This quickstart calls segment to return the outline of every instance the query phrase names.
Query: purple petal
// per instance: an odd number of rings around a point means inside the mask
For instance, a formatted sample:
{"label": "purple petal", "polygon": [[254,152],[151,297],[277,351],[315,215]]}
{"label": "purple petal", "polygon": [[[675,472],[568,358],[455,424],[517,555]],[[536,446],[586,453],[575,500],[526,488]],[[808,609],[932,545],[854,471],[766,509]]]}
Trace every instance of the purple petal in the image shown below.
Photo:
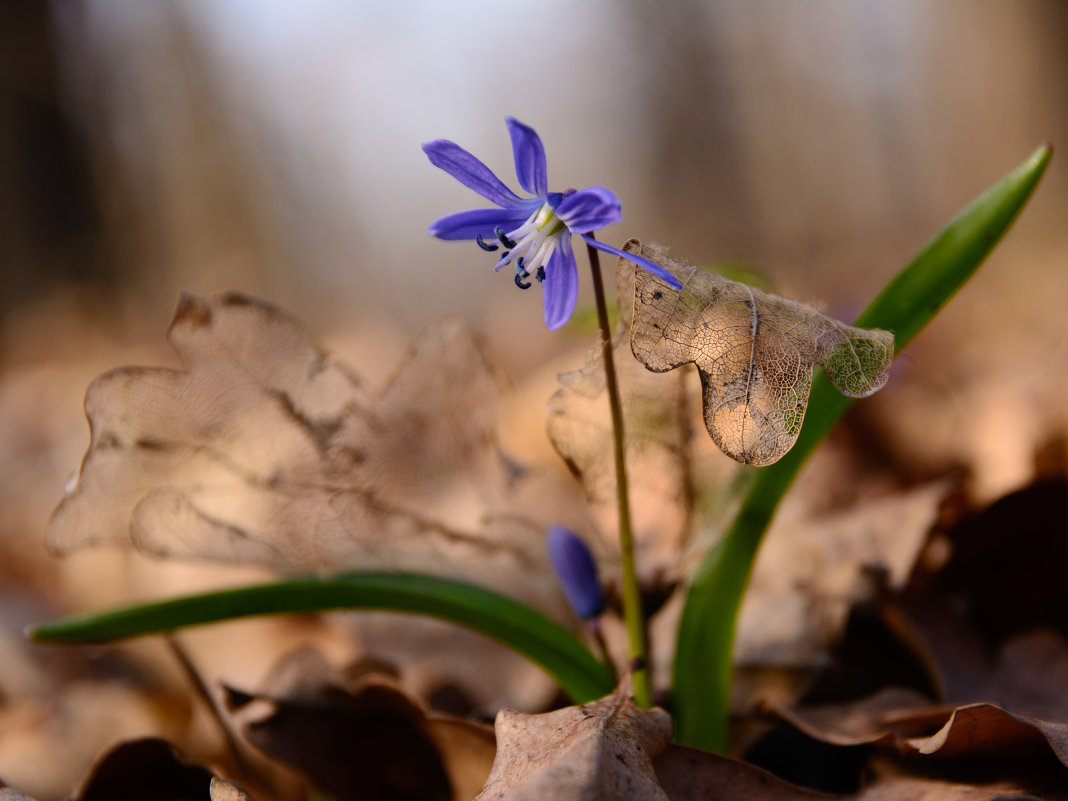
{"label": "purple petal", "polygon": [[512,143],[516,172],[520,185],[528,192],[540,198],[546,198],[548,192],[547,185],[547,163],[543,145],[537,133],[530,127],[511,117],[506,118]]}
{"label": "purple petal", "polygon": [[555,209],[557,215],[573,232],[582,234],[597,230],[609,224],[620,221],[622,217],[621,204],[615,194],[606,188],[594,186],[576,192],[565,198]]}
{"label": "purple petal", "polygon": [[504,208],[514,207],[524,201],[514,193],[483,163],[467,151],[450,141],[441,139],[423,144],[422,148],[433,165],[442,169],[466,186],[492,202]]}
{"label": "purple petal", "polygon": [[677,290],[682,288],[680,281],[664,267],[640,256],[612,247],[598,241],[592,237],[582,234],[582,238],[591,246],[599,250],[623,257],[655,275]]}
{"label": "purple petal", "polygon": [[545,324],[551,331],[561,327],[570,317],[576,305],[578,293],[578,279],[576,262],[571,245],[570,238],[565,232],[561,237],[546,267],[546,279],[542,282]]}
{"label": "purple petal", "polygon": [[580,617],[588,620],[601,614],[605,608],[605,600],[599,581],[596,564],[590,551],[584,542],[571,531],[561,526],[554,525],[549,527],[547,539],[547,548],[554,570],[571,606]]}
{"label": "purple petal", "polygon": [[495,229],[498,225],[508,231],[513,230],[527,219],[540,202],[536,199],[532,199],[533,208],[501,209],[476,209],[457,212],[443,217],[433,222],[428,229],[428,233],[442,240],[462,240],[475,239],[479,234],[488,242],[496,238]]}

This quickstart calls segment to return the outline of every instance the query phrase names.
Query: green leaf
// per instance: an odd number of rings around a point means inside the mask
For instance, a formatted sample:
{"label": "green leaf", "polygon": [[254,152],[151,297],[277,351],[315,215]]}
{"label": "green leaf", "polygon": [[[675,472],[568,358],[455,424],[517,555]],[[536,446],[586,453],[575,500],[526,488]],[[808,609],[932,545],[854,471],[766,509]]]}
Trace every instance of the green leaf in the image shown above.
{"label": "green leaf", "polygon": [[[777,506],[807,456],[854,400],[839,394],[821,372],[813,383],[808,412],[794,449],[772,466],[760,468],[734,522],[719,545],[707,555],[691,578],[679,628],[674,671],[674,710],[677,740],[682,744],[722,752],[726,747],[733,645],[737,615],[758,547]],[[1052,148],[1045,145],[965,208],[879,294],[855,322],[857,327],[889,329],[895,333],[896,348],[899,353],[969,278],[1010,225],[1038,183],[1052,155]]]}
{"label": "green leaf", "polygon": [[74,616],[28,627],[27,636],[36,641],[54,643],[92,643],[166,632],[184,627],[257,615],[351,609],[375,609],[416,613],[443,619],[485,634],[529,658],[551,675],[574,701],[581,703],[610,694],[615,683],[611,670],[599,661],[571,633],[538,612],[510,598],[476,586],[432,576],[406,573],[363,572],[327,577],[308,577],[190,596],[85,615]]}

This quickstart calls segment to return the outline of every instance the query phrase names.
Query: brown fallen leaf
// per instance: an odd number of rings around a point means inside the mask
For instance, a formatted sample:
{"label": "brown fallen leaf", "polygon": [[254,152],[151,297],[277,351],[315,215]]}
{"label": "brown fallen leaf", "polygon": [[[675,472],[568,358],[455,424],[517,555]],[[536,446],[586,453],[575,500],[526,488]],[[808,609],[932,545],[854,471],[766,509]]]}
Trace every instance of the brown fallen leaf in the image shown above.
{"label": "brown fallen leaf", "polygon": [[667,801],[668,797],[658,783],[651,760],[667,746],[671,736],[671,718],[661,709],[641,710],[631,701],[629,681],[625,680],[613,694],[586,705],[568,707],[540,715],[527,715],[508,709],[501,710],[496,719],[497,753],[490,776],[476,801],[522,801],[615,799],[619,801]]}
{"label": "brown fallen leaf", "polygon": [[496,740],[492,726],[474,721],[431,711],[426,714],[427,733],[434,743],[445,766],[453,792],[453,801],[468,801],[476,796],[489,777],[496,751]]}
{"label": "brown fallen leaf", "polygon": [[995,703],[1003,708],[1045,719],[1068,721],[1068,642],[1062,634],[1048,629],[1037,629],[1007,640],[1002,646],[984,689],[977,697]]}
{"label": "brown fallen leaf", "polygon": [[684,285],[679,291],[648,271],[636,269],[631,345],[634,354],[649,370],[664,372],[689,363],[697,364],[703,388],[706,429],[723,452],[740,462],[759,466],[774,463],[791,448],[799,433],[807,405],[814,364],[820,364],[834,385],[847,396],[866,398],[887,382],[895,344],[891,332],[855,328],[828,317],[812,307],[770,294],[672,260],[664,247],[647,246],[632,238],[623,248],[651,259],[671,271]]}
{"label": "brown fallen leaf", "polygon": [[[41,685],[35,688],[0,682],[0,777],[31,796],[46,798],[65,796],[97,760],[104,745],[152,735],[179,742],[189,730],[190,702],[162,678],[151,675],[134,661],[97,654],[84,660],[72,651],[57,664],[43,660],[32,663]],[[4,673],[10,678],[15,652],[4,650]],[[198,743],[198,754],[211,750],[207,742]],[[92,676],[91,659],[104,669]]]}
{"label": "brown fallen leaf", "polygon": [[1063,479],[1043,479],[1000,498],[985,508],[958,510],[927,543],[900,600],[903,608],[937,660],[946,701],[956,706],[985,700],[1016,712],[1023,712],[1052,720],[1068,720],[1068,588],[1061,569],[1068,556],[1065,537],[1057,536],[1059,522],[1068,511],[1068,483]]}
{"label": "brown fallen leaf", "polygon": [[1049,780],[1045,776],[1034,781],[1028,778],[976,781],[911,772],[907,763],[876,758],[868,765],[866,785],[856,793],[831,795],[799,787],[748,763],[672,744],[657,756],[654,762],[659,783],[672,801],[707,801],[711,799],[729,799],[737,801],[896,801],[992,801],[999,798],[1026,801],[1035,797],[1064,800],[1064,793],[1047,794]]}
{"label": "brown fallen leaf", "polygon": [[118,798],[135,798],[141,801],[198,801],[208,796],[213,775],[207,768],[183,761],[170,743],[156,738],[146,738],[121,744],[107,753],[94,768],[81,791],[74,796],[79,801],[111,801]]}
{"label": "brown fallen leaf", "polygon": [[655,771],[661,786],[671,801],[702,801],[721,798],[733,801],[826,801],[829,796],[794,786],[763,770],[743,762],[696,749],[671,744],[654,759]]}
{"label": "brown fallen leaf", "polygon": [[329,667],[317,651],[302,648],[276,665],[263,690],[248,692],[227,688],[228,707],[239,717],[245,737],[267,755],[299,770],[313,786],[339,799],[469,799],[482,786],[493,759],[494,743],[489,726],[443,715],[428,715],[424,706],[406,693],[395,679],[371,666],[368,673],[361,667],[346,675]]}
{"label": "brown fallen leaf", "polygon": [[[794,739],[778,737],[780,752],[784,743],[792,743],[795,754],[823,753],[823,763],[831,763],[839,754],[844,765],[849,762],[848,751],[863,748],[879,763],[880,755],[897,760],[890,773],[895,777],[891,783],[897,787],[942,777],[947,787],[967,780],[1018,791],[1038,792],[1049,787],[1068,788],[1068,725],[1013,713],[991,704],[972,704],[955,708],[925,705],[918,694],[898,688],[888,688],[870,697],[844,704],[784,709],[772,706],[767,709],[795,730]],[[814,774],[802,758],[781,762],[791,767],[786,777],[808,783]],[[873,786],[869,788],[875,797],[897,797]],[[871,771],[870,758],[857,767]],[[866,799],[871,794],[865,790],[859,797]]]}
{"label": "brown fallen leaf", "polygon": [[989,641],[996,642],[1009,636],[1039,627],[1050,627],[1068,635],[1068,584],[1063,579],[1063,566],[1068,559],[1068,538],[1054,534],[1063,530],[1063,520],[1068,511],[1068,476],[1039,479],[998,499],[983,508],[966,513],[946,534],[947,556],[931,580],[932,588],[965,602],[969,615]]}
{"label": "brown fallen leaf", "polygon": [[1007,756],[1018,756],[1021,751],[1033,752],[1037,749],[1048,749],[1068,768],[1068,724],[1043,720],[1027,715],[1014,714],[992,704],[978,703],[956,708],[947,722],[937,733],[929,737],[911,738],[906,744],[920,754],[934,754],[945,757],[990,755],[1000,753]]}
{"label": "brown fallen leaf", "polygon": [[838,643],[854,609],[877,598],[881,591],[899,589],[906,581],[937,517],[939,505],[950,486],[945,482],[933,482],[816,517],[801,517],[787,508],[771,525],[755,563],[752,578],[740,612],[736,659],[743,670],[774,665],[812,673],[826,665],[830,649]]}
{"label": "brown fallen leaf", "polygon": [[[888,687],[868,697],[846,703],[811,706],[789,707],[773,702],[764,705],[763,710],[786,722],[810,738],[833,745],[844,747],[863,745],[893,746],[901,742],[902,731],[906,724],[901,718],[902,711],[926,710],[930,708],[929,699],[913,690],[895,687]],[[896,725],[890,722],[887,716],[895,716]]]}
{"label": "brown fallen leaf", "polygon": [[913,771],[908,761],[884,757],[872,759],[868,766],[868,782],[860,792],[847,797],[838,796],[839,801],[1062,801],[1067,797],[1055,779],[1051,781],[1050,777],[1022,775],[1016,778],[993,778],[981,775],[971,778],[952,775],[941,775],[923,770]]}
{"label": "brown fallen leaf", "polygon": [[246,793],[241,786],[233,782],[216,777],[212,777],[209,790],[211,801],[253,801],[252,797]]}
{"label": "brown fallen leaf", "polygon": [[856,793],[831,795],[795,786],[751,764],[672,744],[654,760],[658,779],[672,801],[707,801],[711,799],[730,799],[734,801],[907,801],[993,801],[997,799],[1020,801],[1039,799],[1062,801],[1068,796],[1056,778],[1045,775],[1022,775],[1016,778],[941,776],[923,770],[913,771],[910,761],[884,756],[871,759],[867,765],[865,785]]}
{"label": "brown fallen leaf", "polygon": [[419,337],[387,386],[375,394],[306,336],[297,323],[277,308],[242,295],[227,292],[206,298],[182,297],[167,336],[184,363],[184,369],[129,367],[103,374],[89,387],[85,405],[93,436],[77,480],[53,515],[49,543],[60,552],[100,542],[130,543],[149,553],[256,565],[289,573],[382,567],[452,575],[492,587],[565,617],[567,608],[552,581],[543,543],[545,526],[570,497],[557,484],[530,497],[540,475],[510,463],[498,449],[494,431],[499,382],[474,335],[457,320],[440,320]]}

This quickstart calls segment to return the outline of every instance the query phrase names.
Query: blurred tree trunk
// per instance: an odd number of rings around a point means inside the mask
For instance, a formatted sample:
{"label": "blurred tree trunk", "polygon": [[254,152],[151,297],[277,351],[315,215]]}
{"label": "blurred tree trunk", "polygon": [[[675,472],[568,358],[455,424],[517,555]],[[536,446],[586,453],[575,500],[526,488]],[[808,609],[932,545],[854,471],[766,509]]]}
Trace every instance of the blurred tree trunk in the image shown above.
{"label": "blurred tree trunk", "polygon": [[45,293],[58,284],[72,282],[105,285],[116,279],[116,266],[102,217],[83,127],[72,115],[64,98],[50,4],[31,0],[11,0],[0,4],[0,242],[0,273],[3,277],[3,290],[0,294],[0,316]]}

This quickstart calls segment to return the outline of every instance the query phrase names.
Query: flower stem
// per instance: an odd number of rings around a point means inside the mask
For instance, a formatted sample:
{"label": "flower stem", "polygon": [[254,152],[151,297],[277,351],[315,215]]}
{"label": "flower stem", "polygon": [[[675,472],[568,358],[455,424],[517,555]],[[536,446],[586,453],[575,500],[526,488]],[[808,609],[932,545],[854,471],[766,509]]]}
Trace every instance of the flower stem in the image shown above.
{"label": "flower stem", "polygon": [[587,244],[599,326],[604,367],[612,421],[613,447],[616,477],[621,560],[623,612],[632,663],[632,678],[635,700],[639,707],[647,708],[653,704],[648,665],[646,638],[639,585],[634,554],[634,547],[625,459],[625,443],[622,408],[619,392],[612,345],[612,333],[609,322],[598,250]]}

